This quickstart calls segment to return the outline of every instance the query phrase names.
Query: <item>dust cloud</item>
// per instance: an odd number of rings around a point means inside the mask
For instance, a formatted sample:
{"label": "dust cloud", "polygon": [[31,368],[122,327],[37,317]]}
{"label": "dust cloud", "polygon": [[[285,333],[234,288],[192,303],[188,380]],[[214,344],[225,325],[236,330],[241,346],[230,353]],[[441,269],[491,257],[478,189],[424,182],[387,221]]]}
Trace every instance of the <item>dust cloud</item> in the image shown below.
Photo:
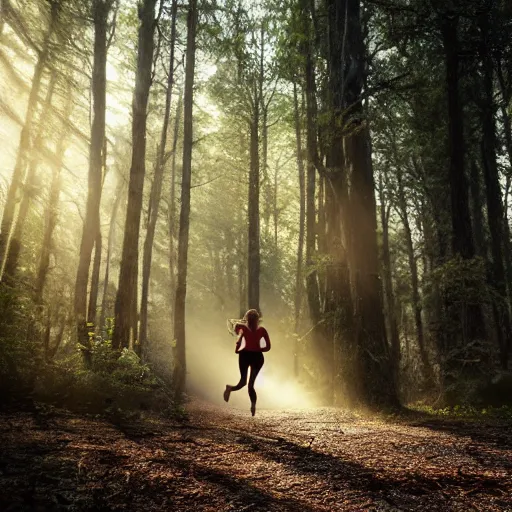
{"label": "dust cloud", "polygon": [[[238,365],[238,356],[235,352],[235,338],[229,334],[226,325],[227,317],[210,315],[206,317],[191,313],[187,319],[187,387],[189,393],[214,404],[223,404],[227,407],[249,411],[250,403],[247,386],[231,394],[229,404],[225,404],[222,396],[226,384],[236,385],[240,377]],[[263,319],[262,324],[270,334],[272,349],[264,354],[265,363],[257,378],[255,386],[258,397],[258,409],[308,408],[314,406],[314,397],[294,378],[294,358],[292,341],[279,325]]]}

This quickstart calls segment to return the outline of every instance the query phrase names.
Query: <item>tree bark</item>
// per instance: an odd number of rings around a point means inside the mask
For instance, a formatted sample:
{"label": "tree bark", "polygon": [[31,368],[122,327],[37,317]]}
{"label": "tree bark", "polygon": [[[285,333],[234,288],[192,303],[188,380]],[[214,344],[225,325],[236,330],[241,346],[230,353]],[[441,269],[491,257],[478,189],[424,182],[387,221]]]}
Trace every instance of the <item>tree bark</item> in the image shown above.
{"label": "tree bark", "polygon": [[[505,140],[505,145],[509,162],[512,162],[512,124],[508,110],[508,106],[511,100],[511,88],[507,86],[505,78],[503,74],[501,57],[496,60],[496,72],[502,98],[500,110]],[[508,209],[505,204],[503,219],[503,226],[505,234],[504,241],[504,256],[506,267],[507,284],[509,300],[512,298],[512,246],[510,238],[510,232],[508,214]]]}
{"label": "tree bark", "polygon": [[190,207],[192,160],[193,130],[193,93],[195,65],[197,14],[197,0],[189,0],[187,23],[187,36],[184,96],[184,130],[183,153],[183,170],[181,190],[181,202],[178,255],[178,269],[175,308],[174,335],[176,342],[176,357],[173,381],[176,395],[180,396],[185,389],[186,379],[186,351],[185,324],[189,230],[190,220]]}
{"label": "tree bark", "polygon": [[[455,12],[446,11],[441,21],[441,31],[445,56],[446,84],[448,111],[449,179],[451,199],[452,249],[453,255],[467,261],[475,257],[475,253],[468,198],[468,186],[464,166],[465,151],[463,117],[459,87],[460,47],[458,35],[459,17]],[[441,372],[442,401],[446,403],[457,401],[458,387],[462,372],[467,374],[471,372],[471,365],[461,366],[455,357],[448,356],[454,349],[463,350],[474,340],[483,340],[486,336],[482,310],[479,304],[466,301],[464,297],[459,300],[447,300],[447,309],[454,332],[443,340],[440,352],[445,358],[444,367]],[[454,288],[452,295],[463,292]]]}
{"label": "tree bark", "polygon": [[475,161],[472,161],[470,167],[470,178],[471,210],[473,225],[475,248],[475,253],[480,256],[486,259],[486,246],[484,226],[484,217],[482,209],[483,203],[483,199],[482,195],[479,169]]}
{"label": "tree bark", "polygon": [[304,285],[303,282],[303,260],[304,246],[305,224],[305,172],[303,156],[301,129],[301,117],[299,107],[296,82],[294,81],[293,85],[294,95],[294,115],[297,161],[299,189],[299,229],[297,251],[297,264],[295,288],[294,303],[294,316],[295,320],[294,327],[295,338],[294,355],[294,373],[297,378],[299,373],[298,352],[298,335],[300,328],[300,318]]}
{"label": "tree bark", "polygon": [[316,178],[316,170],[318,161],[316,118],[317,114],[316,87],[314,71],[311,26],[311,21],[309,15],[309,4],[306,0],[304,8],[305,42],[303,50],[304,56],[304,67],[306,98],[306,131],[307,145],[306,192],[306,263],[307,270],[306,285],[308,303],[311,320],[315,326],[320,322],[320,306],[318,276],[313,264],[316,252],[316,205],[315,200]]}
{"label": "tree bark", "polygon": [[170,199],[169,210],[169,256],[170,278],[170,303],[172,304],[170,317],[172,327],[174,324],[174,305],[176,293],[177,269],[177,264],[176,243],[178,234],[177,231],[177,224],[176,219],[177,215],[176,200],[176,161],[177,147],[179,136],[179,128],[181,120],[183,101],[182,93],[180,93],[177,106],[174,130],[172,152],[171,179]]}
{"label": "tree bark", "polygon": [[140,346],[140,351],[144,358],[147,348],[148,306],[151,267],[154,239],[159,210],[165,163],[165,153],[170,114],[171,101],[174,82],[174,53],[176,33],[176,24],[177,0],[173,0],[171,11],[171,30],[170,53],[165,107],[164,116],[153,181],[150,194],[147,229],[143,253],[142,282],[140,317],[140,330],[139,334]]}
{"label": "tree bark", "polygon": [[260,177],[259,152],[259,123],[260,111],[259,102],[255,101],[253,107],[252,118],[250,124],[250,165],[249,178],[248,201],[248,303],[249,309],[255,309],[260,311],[260,282],[260,226],[259,215]]}
{"label": "tree bark", "polygon": [[510,344],[511,340],[511,329],[508,302],[505,269],[503,258],[503,221],[504,217],[498,167],[496,159],[496,153],[498,146],[496,138],[496,130],[494,114],[494,104],[493,63],[490,38],[489,13],[485,13],[480,16],[479,22],[481,34],[480,50],[483,72],[483,88],[484,102],[482,106],[482,156],[486,193],[489,230],[491,238],[492,268],[492,283],[496,291],[496,296],[494,300],[494,313],[500,352],[500,361],[503,369],[507,370]]}
{"label": "tree bark", "polygon": [[449,171],[451,198],[452,228],[452,245],[453,253],[459,255],[466,260],[475,256],[468,202],[468,189],[464,166],[464,142],[463,115],[459,92],[459,60],[458,19],[456,15],[446,15],[442,27],[442,31],[446,62],[446,81],[448,102],[450,167]]}
{"label": "tree bark", "polygon": [[100,223],[100,209],[103,175],[103,152],[105,137],[107,42],[107,32],[108,16],[113,0],[93,0],[92,4],[94,25],[94,57],[92,81],[91,85],[93,100],[93,118],[91,128],[91,138],[89,156],[88,190],[85,217],[80,247],[80,253],[75,285],[74,308],[78,340],[84,346],[88,345],[88,334],[90,330],[87,326],[87,297],[90,267],[94,242],[98,235]]}
{"label": "tree bark", "polygon": [[29,324],[28,331],[29,332],[28,339],[33,338],[44,344],[43,334],[37,330],[37,325],[41,323],[43,319],[44,305],[43,297],[50,266],[50,260],[52,249],[53,234],[58,221],[59,205],[59,198],[61,187],[61,174],[66,146],[67,135],[66,126],[70,116],[73,104],[73,97],[71,93],[71,87],[69,86],[67,92],[67,96],[60,136],[57,143],[55,157],[55,161],[52,170],[52,178],[45,213],[45,224],[39,259],[34,281],[33,296],[35,308],[34,316]]}
{"label": "tree bark", "polygon": [[32,200],[36,191],[35,180],[37,172],[45,131],[50,122],[50,114],[52,107],[52,101],[55,88],[56,78],[55,71],[51,75],[41,117],[38,124],[37,133],[32,146],[32,152],[24,186],[22,190],[22,197],[15,225],[7,252],[6,261],[4,269],[3,280],[8,286],[14,286],[15,275],[17,270],[22,244],[23,233],[27,217],[29,213]]}
{"label": "tree bark", "polygon": [[382,269],[386,302],[387,310],[387,317],[389,329],[389,334],[391,350],[391,360],[396,382],[398,383],[400,361],[401,355],[400,343],[396,313],[397,309],[396,307],[393,286],[391,257],[389,239],[389,221],[391,205],[386,200],[384,186],[384,181],[381,173],[379,188],[380,212],[382,231]]}
{"label": "tree bark", "polygon": [[405,191],[403,182],[402,171],[398,169],[397,173],[398,191],[398,202],[399,214],[403,224],[405,233],[405,242],[411,280],[412,296],[412,304],[419,352],[425,380],[428,387],[432,386],[434,382],[434,377],[432,367],[429,360],[425,342],[422,314],[422,307],[419,287],[418,268],[414,248]]}
{"label": "tree bark", "polygon": [[41,86],[42,75],[48,59],[51,39],[56,29],[60,8],[59,1],[51,0],[50,5],[50,20],[34,70],[26,111],[24,124],[21,130],[18,151],[11,181],[7,193],[0,228],[0,280],[2,276],[10,240],[12,227],[14,222],[17,197],[24,182],[31,146],[32,125],[37,108],[39,91]]}
{"label": "tree bark", "polygon": [[108,288],[110,276],[110,266],[112,250],[114,246],[114,241],[117,217],[121,200],[124,195],[125,184],[123,179],[121,177],[117,186],[110,220],[105,265],[105,269],[103,285],[101,309],[99,325],[101,329],[104,329],[106,325],[107,312]]}
{"label": "tree bark", "polygon": [[378,252],[376,230],[376,208],[374,192],[374,184],[369,131],[362,102],[362,96],[365,73],[366,50],[364,44],[361,23],[360,0],[340,0],[342,5],[346,10],[346,55],[344,64],[351,72],[344,76],[344,97],[349,114],[350,124],[345,128],[350,131],[345,140],[347,162],[351,171],[351,212],[352,232],[357,234],[353,239],[353,260],[351,264],[355,294],[356,338],[359,351],[360,377],[362,384],[362,401],[371,406],[397,406],[398,402],[393,374],[387,344],[383,312],[382,292],[379,277]]}
{"label": "tree bark", "polygon": [[138,47],[137,68],[132,108],[132,157],[128,193],[128,198],[119,281],[115,307],[115,325],[112,345],[114,349],[120,349],[128,347],[136,341],[136,326],[138,270],[138,250],[145,170],[146,138],[147,107],[150,88],[154,43],[153,38],[155,27],[155,10],[156,0],[145,0],[139,8],[140,24],[138,34]]}
{"label": "tree bark", "polygon": [[[100,226],[98,225],[97,233],[95,238],[94,249],[94,257],[91,277],[91,281],[89,297],[87,319],[88,323],[93,323],[96,327],[97,305],[98,297],[102,250],[102,236]],[[102,327],[100,323],[99,327]]]}

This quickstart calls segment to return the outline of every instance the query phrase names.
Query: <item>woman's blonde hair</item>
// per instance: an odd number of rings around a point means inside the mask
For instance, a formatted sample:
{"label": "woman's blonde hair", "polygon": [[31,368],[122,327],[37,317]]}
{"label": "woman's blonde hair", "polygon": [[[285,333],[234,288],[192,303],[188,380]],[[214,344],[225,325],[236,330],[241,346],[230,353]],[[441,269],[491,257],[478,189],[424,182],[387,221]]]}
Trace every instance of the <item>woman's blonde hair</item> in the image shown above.
{"label": "woman's blonde hair", "polygon": [[260,318],[259,312],[255,309],[250,309],[245,313],[244,318],[244,322],[246,322],[249,328],[253,331],[255,331],[258,327],[259,322]]}

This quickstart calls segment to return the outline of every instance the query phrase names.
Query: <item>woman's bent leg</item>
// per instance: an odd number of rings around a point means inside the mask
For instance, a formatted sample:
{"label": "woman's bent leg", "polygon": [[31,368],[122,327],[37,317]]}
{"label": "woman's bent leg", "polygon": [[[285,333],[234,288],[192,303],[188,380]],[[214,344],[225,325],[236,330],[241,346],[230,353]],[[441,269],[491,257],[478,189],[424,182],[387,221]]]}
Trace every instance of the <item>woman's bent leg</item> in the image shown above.
{"label": "woman's bent leg", "polygon": [[240,389],[244,387],[247,383],[247,377],[250,361],[245,352],[241,352],[239,355],[239,359],[240,379],[237,385],[233,386],[234,385],[226,385],[224,393],[224,400],[228,403],[231,391],[235,391]]}

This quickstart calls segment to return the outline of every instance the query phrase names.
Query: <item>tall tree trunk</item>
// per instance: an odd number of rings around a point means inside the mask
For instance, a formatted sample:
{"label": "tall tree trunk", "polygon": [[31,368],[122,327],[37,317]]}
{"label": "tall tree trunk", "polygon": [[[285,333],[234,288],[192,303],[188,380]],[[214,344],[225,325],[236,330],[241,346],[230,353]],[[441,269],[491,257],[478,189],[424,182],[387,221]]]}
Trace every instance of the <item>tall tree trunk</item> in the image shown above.
{"label": "tall tree trunk", "polygon": [[[452,254],[464,260],[470,260],[475,256],[475,252],[469,208],[467,180],[464,167],[465,149],[464,139],[463,116],[459,88],[460,48],[458,36],[459,18],[456,13],[447,11],[441,21],[441,32],[445,55],[446,81],[448,112],[449,179],[451,198]],[[469,344],[475,340],[483,340],[486,336],[482,310],[479,304],[466,301],[464,297],[459,300],[448,300],[447,305],[450,322],[456,330],[446,337],[440,351],[445,360],[444,367],[441,372],[442,402],[449,403],[458,400],[458,385],[462,373],[471,373],[471,365],[461,366],[456,357],[447,355],[456,353],[452,350],[466,351]],[[458,290],[454,290],[449,295],[454,296]]]}
{"label": "tall tree trunk", "polygon": [[177,269],[177,264],[176,243],[178,235],[177,230],[178,223],[176,222],[177,218],[176,197],[176,162],[177,148],[179,136],[179,129],[183,106],[183,94],[180,92],[177,105],[172,148],[171,181],[169,213],[169,256],[170,278],[170,302],[172,306],[170,315],[172,327],[174,324],[174,306],[176,291]]}
{"label": "tall tree trunk", "polygon": [[365,76],[366,50],[364,44],[361,23],[360,0],[339,0],[345,9],[347,20],[345,69],[351,70],[344,78],[345,89],[344,95],[352,129],[345,139],[347,162],[351,171],[351,209],[353,226],[351,232],[358,234],[353,237],[353,260],[351,264],[355,295],[356,337],[359,350],[360,372],[362,383],[362,400],[369,405],[379,405],[394,406],[398,403],[392,369],[388,351],[383,313],[382,291],[379,276],[378,254],[376,228],[376,210],[369,130],[366,123],[365,114],[361,101]]}
{"label": "tall tree trunk", "polygon": [[483,201],[481,186],[479,169],[475,161],[472,161],[470,167],[470,174],[471,210],[474,232],[475,250],[476,254],[486,259],[486,246],[484,226],[484,218],[482,209]]}
{"label": "tall tree trunk", "polygon": [[251,123],[250,124],[250,165],[249,178],[248,201],[248,308],[253,309],[260,310],[260,282],[260,228],[259,215],[260,176],[259,153],[259,125],[260,109],[258,101],[254,101]]}
{"label": "tall tree trunk", "polygon": [[43,340],[42,333],[37,331],[37,326],[42,323],[44,310],[43,299],[44,290],[50,266],[50,258],[52,250],[52,244],[54,231],[58,220],[59,198],[61,187],[61,174],[66,147],[67,133],[67,124],[71,113],[73,102],[73,98],[71,92],[71,86],[68,86],[66,104],[64,110],[61,132],[57,143],[54,164],[52,168],[52,178],[45,213],[45,224],[39,259],[34,281],[33,296],[35,308],[35,314],[28,326],[28,338],[37,339],[42,342]]}
{"label": "tall tree trunk", "polygon": [[494,111],[493,61],[491,49],[489,17],[491,13],[481,14],[479,22],[481,33],[480,49],[483,69],[483,88],[484,102],[482,110],[482,156],[486,193],[489,229],[491,237],[492,267],[492,281],[497,293],[494,302],[494,314],[498,336],[501,366],[507,370],[509,352],[511,340],[511,330],[508,301],[502,241],[503,237],[503,210],[498,168],[496,158],[497,145]]}
{"label": "tall tree trunk", "polygon": [[186,380],[185,319],[186,303],[188,253],[190,214],[190,206],[192,162],[193,128],[193,93],[195,66],[196,34],[197,20],[197,0],[189,0],[187,24],[187,36],[185,82],[184,87],[184,129],[183,152],[183,169],[181,191],[181,203],[178,252],[178,271],[175,307],[174,338],[176,342],[176,357],[174,375],[174,383],[177,396],[181,395],[185,388]]}
{"label": "tall tree trunk", "polygon": [[297,266],[294,305],[295,319],[294,332],[299,333],[300,318],[303,288],[303,259],[304,247],[305,225],[305,172],[303,154],[301,130],[301,118],[299,108],[297,93],[297,85],[294,81],[294,115],[298,174],[299,192],[299,229],[297,251]]}
{"label": "tall tree trunk", "polygon": [[37,108],[39,93],[43,71],[47,63],[51,39],[57,26],[60,7],[59,1],[53,0],[50,3],[50,20],[34,70],[25,117],[24,125],[21,130],[18,150],[15,165],[6,198],[0,228],[0,278],[1,280],[9,245],[12,227],[14,222],[17,198],[19,191],[23,185],[30,154],[31,146],[32,125]]}
{"label": "tall tree trunk", "polygon": [[98,224],[94,247],[94,257],[91,277],[91,281],[88,306],[87,322],[96,325],[97,307],[101,264],[102,250],[102,236],[100,227]]}
{"label": "tall tree trunk", "polygon": [[125,183],[121,177],[117,186],[110,220],[106,255],[104,279],[103,284],[102,299],[99,326],[102,330],[106,325],[107,311],[108,289],[110,274],[110,266],[112,250],[114,245],[114,241],[117,216],[121,200],[124,195]]}
{"label": "tall tree trunk", "polygon": [[449,174],[450,180],[452,219],[452,246],[454,254],[458,254],[465,259],[471,259],[474,255],[474,248],[468,202],[468,192],[467,181],[464,168],[464,142],[463,115],[459,92],[459,56],[458,27],[458,19],[456,15],[446,15],[444,20],[442,33],[446,60],[446,80],[448,100],[450,165]]}
{"label": "tall tree trunk", "polygon": [[56,155],[56,161],[52,171],[52,178],[47,206],[45,216],[46,220],[38,266],[37,268],[34,289],[34,301],[36,305],[42,304],[44,288],[49,269],[53,235],[58,217],[58,207],[61,184],[61,175],[62,164],[65,148],[65,136],[63,132],[59,140]]}
{"label": "tall tree trunk", "polygon": [[37,134],[34,140],[30,162],[24,186],[22,192],[22,197],[15,225],[7,252],[3,278],[6,284],[13,286],[15,275],[18,265],[22,244],[23,233],[26,221],[35,192],[36,194],[35,181],[45,132],[50,123],[50,115],[56,80],[56,74],[54,71],[51,75],[43,108],[38,125]]}
{"label": "tall tree trunk", "polygon": [[78,339],[82,345],[88,346],[88,334],[90,330],[87,326],[87,296],[90,266],[95,239],[98,235],[100,220],[100,209],[103,175],[103,152],[105,137],[107,42],[107,26],[112,0],[93,0],[92,6],[94,25],[94,57],[92,81],[91,85],[93,100],[93,118],[91,128],[91,138],[89,156],[88,190],[85,217],[80,247],[80,253],[75,285],[74,308]]}
{"label": "tall tree trunk", "polygon": [[309,4],[306,0],[304,12],[305,36],[304,53],[306,100],[306,130],[307,146],[306,193],[306,262],[307,271],[306,285],[309,310],[311,319],[315,326],[320,322],[320,306],[318,276],[314,266],[314,260],[316,252],[316,206],[315,202],[316,172],[318,161],[316,118],[317,114],[315,75],[314,71],[311,27],[311,21],[309,17]]}
{"label": "tall tree trunk", "polygon": [[259,115],[261,115],[261,168],[258,172],[262,175],[263,194],[264,200],[263,209],[264,231],[264,239],[268,240],[270,232],[270,218],[271,220],[273,198],[272,187],[268,164],[268,106],[265,101],[263,87],[265,80],[265,29],[263,25],[260,30],[260,44],[259,65],[258,88],[259,110]]}
{"label": "tall tree trunk", "polygon": [[387,317],[389,329],[389,334],[391,350],[391,360],[396,381],[398,384],[399,369],[401,356],[400,343],[396,313],[397,310],[395,300],[393,288],[392,269],[389,238],[389,222],[391,205],[386,202],[383,178],[381,173],[379,189],[380,212],[382,231],[382,269],[386,302],[387,310]]}
{"label": "tall tree trunk", "polygon": [[171,11],[171,42],[166,99],[162,129],[158,151],[154,177],[151,189],[149,205],[147,231],[144,245],[142,275],[141,306],[140,311],[140,329],[139,336],[141,353],[144,357],[147,350],[148,306],[150,279],[153,245],[159,209],[164,172],[167,137],[169,123],[171,102],[174,80],[174,53],[176,33],[176,24],[177,0],[173,0]]}
{"label": "tall tree trunk", "polygon": [[62,344],[67,323],[67,319],[65,318],[60,321],[59,329],[55,337],[54,341],[53,346],[50,346],[49,339],[48,340],[47,350],[45,354],[46,361],[48,362],[53,360],[60,347]]}
{"label": "tall tree trunk", "polygon": [[432,367],[429,360],[425,342],[422,314],[422,307],[419,287],[418,268],[415,254],[411,228],[405,190],[403,182],[402,171],[398,169],[397,173],[398,191],[398,202],[399,214],[403,224],[405,233],[405,242],[411,279],[412,297],[412,304],[414,316],[418,346],[423,369],[424,377],[428,386],[432,386],[434,379]]}
{"label": "tall tree trunk", "polygon": [[155,21],[155,10],[156,0],[145,0],[139,8],[139,19],[137,68],[132,108],[132,157],[128,193],[128,198],[119,281],[115,307],[115,326],[112,345],[115,350],[130,346],[136,340],[137,306],[138,263],[138,250],[145,170],[147,109],[148,100],[151,83],[151,74],[153,58]]}
{"label": "tall tree trunk", "polygon": [[299,229],[297,251],[297,264],[295,288],[294,303],[294,316],[295,320],[294,327],[295,338],[294,353],[294,374],[298,378],[299,370],[299,366],[298,353],[299,349],[298,342],[298,335],[300,328],[300,320],[303,291],[304,287],[303,280],[303,260],[304,246],[305,224],[305,173],[302,144],[301,129],[301,115],[299,109],[297,90],[297,85],[295,80],[293,84],[294,92],[294,116],[297,158],[298,179],[299,185]]}
{"label": "tall tree trunk", "polygon": [[[248,275],[247,268],[247,260],[248,262],[247,251],[248,246],[247,239],[247,229],[243,227],[236,233],[235,252],[237,257],[236,262],[238,273],[238,296],[239,318],[243,318],[248,308],[247,299],[248,301],[247,280]],[[235,215],[235,226],[243,226],[245,225],[243,211],[241,208],[236,208]]]}
{"label": "tall tree trunk", "polygon": [[273,239],[274,243],[274,251],[277,262],[278,260],[278,230],[279,212],[278,203],[279,167],[280,166],[276,165],[274,171],[273,196],[273,215],[274,235]]}
{"label": "tall tree trunk", "polygon": [[34,291],[34,303],[41,306],[43,299],[43,293],[49,269],[52,244],[54,230],[57,224],[59,204],[59,198],[61,187],[61,174],[66,147],[67,131],[66,125],[71,113],[72,105],[72,94],[68,89],[68,95],[63,118],[62,129],[56,148],[55,161],[52,170],[52,178],[45,215],[45,225],[40,255],[35,278]]}
{"label": "tall tree trunk", "polygon": [[[450,162],[449,177],[451,197],[452,241],[453,254],[457,255],[466,260],[473,258],[475,254],[469,209],[467,181],[464,166],[464,146],[463,113],[460,100],[459,87],[459,52],[458,29],[459,21],[458,16],[452,13],[447,13],[442,22],[442,33],[445,56],[449,128],[448,138]],[[476,304],[469,304],[466,311],[462,313],[462,322],[467,324],[467,335],[469,340],[486,338],[481,308]]]}
{"label": "tall tree trunk", "polygon": [[402,189],[402,195],[401,218],[404,226],[406,247],[410,274],[411,278],[412,298],[412,302],[417,339],[420,356],[422,363],[424,375],[427,385],[431,386],[434,381],[432,367],[429,360],[425,342],[422,314],[422,309],[421,298],[419,288],[418,267],[417,265],[408,213]]}

